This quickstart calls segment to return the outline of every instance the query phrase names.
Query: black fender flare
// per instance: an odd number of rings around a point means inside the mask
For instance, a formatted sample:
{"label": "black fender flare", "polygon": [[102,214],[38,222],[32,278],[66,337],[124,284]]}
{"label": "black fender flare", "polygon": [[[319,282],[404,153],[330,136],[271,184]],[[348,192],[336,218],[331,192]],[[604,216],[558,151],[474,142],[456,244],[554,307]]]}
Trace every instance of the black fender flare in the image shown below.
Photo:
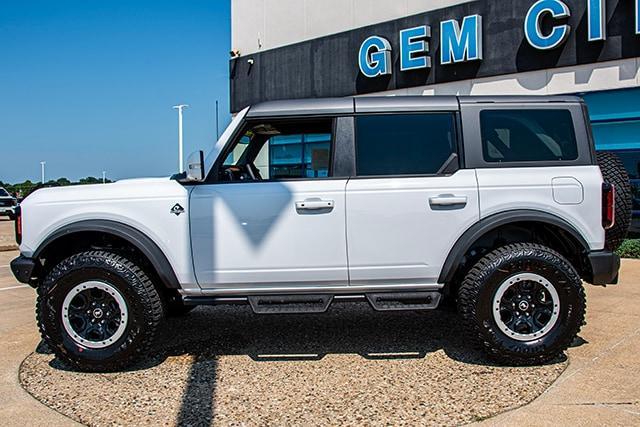
{"label": "black fender flare", "polygon": [[120,238],[128,242],[139,250],[149,261],[157,273],[164,286],[171,289],[179,289],[180,287],[177,277],[165,255],[155,242],[144,233],[133,227],[116,221],[106,220],[83,220],[63,226],[52,233],[44,240],[34,252],[32,258],[37,259],[42,252],[52,243],[58,239],[65,236],[81,232],[98,232],[112,235]]}
{"label": "black fender flare", "polygon": [[438,279],[438,283],[443,284],[451,282],[461,261],[465,254],[477,240],[487,233],[506,224],[521,222],[537,222],[544,223],[556,226],[560,228],[576,239],[581,245],[585,251],[589,252],[589,245],[581,234],[570,224],[565,220],[553,214],[541,211],[533,210],[513,210],[497,213],[482,219],[467,229],[457,241],[449,252]]}

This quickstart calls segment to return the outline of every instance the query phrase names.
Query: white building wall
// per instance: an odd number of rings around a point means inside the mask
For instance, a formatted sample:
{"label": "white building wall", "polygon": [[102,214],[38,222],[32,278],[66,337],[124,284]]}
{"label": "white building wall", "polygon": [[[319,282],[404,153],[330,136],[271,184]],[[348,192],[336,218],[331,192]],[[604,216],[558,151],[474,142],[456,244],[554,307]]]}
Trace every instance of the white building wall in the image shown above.
{"label": "white building wall", "polygon": [[434,85],[414,87],[365,95],[365,96],[380,95],[547,95],[566,94],[628,88],[640,86],[640,58],[630,58],[630,59],[544,70],[459,81]]}
{"label": "white building wall", "polygon": [[237,49],[243,55],[337,33],[372,24],[391,20],[470,1],[471,0],[232,0],[231,5],[232,29],[232,49]]}
{"label": "white building wall", "polygon": [[[391,20],[470,1],[465,0],[232,0],[232,48],[237,49],[243,55],[320,37],[368,25]],[[562,94],[628,88],[640,86],[640,57],[623,60],[483,78],[382,92],[386,95],[441,95],[448,94],[471,95],[494,94],[530,95],[541,94]]]}

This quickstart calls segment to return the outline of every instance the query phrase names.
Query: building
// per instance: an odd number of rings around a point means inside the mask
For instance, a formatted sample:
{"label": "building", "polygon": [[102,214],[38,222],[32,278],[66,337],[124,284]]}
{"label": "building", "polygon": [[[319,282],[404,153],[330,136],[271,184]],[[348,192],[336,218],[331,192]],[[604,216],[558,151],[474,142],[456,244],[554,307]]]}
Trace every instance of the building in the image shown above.
{"label": "building", "polygon": [[394,0],[232,0],[232,58],[230,63],[231,107],[233,112],[260,101],[277,99],[379,94],[398,95],[481,94],[577,94],[583,96],[589,107],[598,149],[617,151],[634,181],[640,177],[640,0]]}

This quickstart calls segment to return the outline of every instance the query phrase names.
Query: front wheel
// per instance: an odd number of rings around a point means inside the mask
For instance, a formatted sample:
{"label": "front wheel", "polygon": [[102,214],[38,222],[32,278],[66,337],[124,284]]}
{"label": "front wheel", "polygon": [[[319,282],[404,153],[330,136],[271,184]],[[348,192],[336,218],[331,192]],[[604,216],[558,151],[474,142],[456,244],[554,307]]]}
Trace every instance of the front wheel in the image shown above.
{"label": "front wheel", "polygon": [[471,339],[493,358],[508,365],[526,365],[543,363],[560,355],[570,344],[579,331],[584,321],[586,301],[581,279],[571,264],[561,255],[549,248],[538,244],[512,244],[494,250],[479,261],[468,273],[458,292],[459,311],[466,331]]}
{"label": "front wheel", "polygon": [[58,264],[46,277],[38,291],[36,314],[42,338],[60,360],[74,368],[85,371],[114,371],[130,366],[147,355],[164,315],[163,305],[160,295],[146,274],[134,263],[120,255],[103,251],[90,251],[74,255]]}

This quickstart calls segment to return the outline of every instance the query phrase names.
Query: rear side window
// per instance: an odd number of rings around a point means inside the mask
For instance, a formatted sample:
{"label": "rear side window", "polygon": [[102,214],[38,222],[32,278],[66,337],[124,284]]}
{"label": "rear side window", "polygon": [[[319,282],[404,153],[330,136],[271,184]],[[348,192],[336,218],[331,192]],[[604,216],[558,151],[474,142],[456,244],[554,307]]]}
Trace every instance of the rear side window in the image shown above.
{"label": "rear side window", "polygon": [[356,116],[356,171],[358,176],[395,175],[423,175],[436,174],[444,166],[455,151],[454,115],[450,113],[431,113],[423,114],[375,115]]}
{"label": "rear side window", "polygon": [[576,139],[572,117],[570,111],[566,110],[485,110],[480,113],[483,157],[486,162],[525,162],[575,160],[578,156]]}

